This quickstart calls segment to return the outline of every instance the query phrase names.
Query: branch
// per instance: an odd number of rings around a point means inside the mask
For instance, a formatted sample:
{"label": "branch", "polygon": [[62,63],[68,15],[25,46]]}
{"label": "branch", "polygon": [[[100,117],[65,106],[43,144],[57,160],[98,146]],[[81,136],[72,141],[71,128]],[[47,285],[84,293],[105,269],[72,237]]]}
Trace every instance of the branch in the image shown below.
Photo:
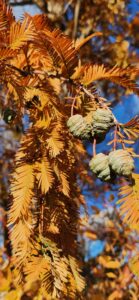
{"label": "branch", "polygon": [[76,36],[78,23],[79,17],[80,8],[81,4],[81,0],[77,0],[76,7],[75,5],[74,19],[74,27],[72,35],[72,37],[74,40]]}
{"label": "branch", "polygon": [[34,5],[32,4],[36,5],[37,4],[33,2],[35,1],[29,0],[24,0],[26,1],[16,2],[10,2],[10,6],[19,6],[30,5]]}

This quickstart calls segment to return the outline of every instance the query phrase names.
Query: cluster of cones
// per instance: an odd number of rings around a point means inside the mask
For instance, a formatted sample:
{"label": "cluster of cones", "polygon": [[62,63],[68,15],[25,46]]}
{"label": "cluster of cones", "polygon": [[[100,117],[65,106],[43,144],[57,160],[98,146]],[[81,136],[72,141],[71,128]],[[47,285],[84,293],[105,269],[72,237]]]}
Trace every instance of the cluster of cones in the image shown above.
{"label": "cluster of cones", "polygon": [[[73,136],[82,140],[91,140],[95,139],[97,143],[98,143],[104,140],[107,132],[115,125],[114,117],[112,113],[109,109],[104,109],[98,108],[95,112],[91,112],[85,117],[79,114],[74,115],[69,118],[67,124],[68,127]],[[134,168],[134,161],[133,159],[127,150],[120,149],[112,151],[107,155],[100,153],[94,156],[91,160],[89,164],[92,171],[97,177],[103,181],[111,181],[117,176],[130,177]]]}
{"label": "cluster of cones", "polygon": [[85,117],[79,114],[74,115],[70,117],[67,123],[67,125],[70,131],[73,135],[73,136],[82,140],[90,140],[91,138],[95,138],[97,142],[99,142],[105,139],[106,134],[110,129],[110,128],[114,126],[114,118],[112,113],[110,110],[98,108],[95,112],[91,112],[91,116],[90,114]]}
{"label": "cluster of cones", "polygon": [[107,155],[100,153],[94,156],[91,160],[89,164],[92,171],[97,177],[103,181],[112,181],[116,176],[120,176],[129,177],[132,175],[132,171],[134,170],[134,161],[128,151],[121,149],[113,151],[112,151]]}

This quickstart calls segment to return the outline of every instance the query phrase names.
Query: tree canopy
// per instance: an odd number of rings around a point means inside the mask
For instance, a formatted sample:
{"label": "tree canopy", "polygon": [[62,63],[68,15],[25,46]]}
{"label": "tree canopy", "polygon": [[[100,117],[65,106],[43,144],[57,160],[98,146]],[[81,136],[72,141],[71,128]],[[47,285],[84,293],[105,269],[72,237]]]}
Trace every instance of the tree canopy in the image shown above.
{"label": "tree canopy", "polygon": [[[124,0],[68,1],[24,1],[7,3],[0,0],[0,108],[1,112],[0,133],[1,143],[0,150],[1,180],[0,184],[1,208],[1,223],[0,290],[4,299],[58,299],[134,299],[138,299],[139,284],[137,277],[139,273],[138,233],[139,229],[139,192],[138,155],[137,146],[139,135],[139,119],[138,115],[122,123],[114,113],[114,109],[119,102],[123,104],[126,95],[132,103],[133,95],[139,96],[138,77],[139,73],[138,64],[138,14],[129,11],[133,8],[133,2]],[[21,20],[16,20],[11,7],[28,4],[38,6],[42,13],[33,16],[26,12]],[[94,256],[89,248],[92,241],[99,241],[103,245],[101,253]],[[119,191],[119,200],[115,202],[115,191]],[[86,192],[92,205],[88,208]],[[101,197],[101,206],[96,205]]]}

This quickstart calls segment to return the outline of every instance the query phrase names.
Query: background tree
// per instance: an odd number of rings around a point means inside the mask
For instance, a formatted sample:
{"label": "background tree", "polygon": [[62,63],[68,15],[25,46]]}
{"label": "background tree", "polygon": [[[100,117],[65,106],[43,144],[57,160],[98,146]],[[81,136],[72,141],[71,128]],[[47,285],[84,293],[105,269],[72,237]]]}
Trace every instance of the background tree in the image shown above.
{"label": "background tree", "polygon": [[[138,120],[137,116],[126,124],[119,123],[111,112],[109,106],[104,97],[113,98],[112,105],[114,106],[126,90],[138,94],[138,88],[134,80],[138,77],[137,61],[137,16],[129,23],[129,7],[127,2],[121,1],[115,3],[106,1],[95,1],[95,5],[89,1],[86,6],[83,1],[57,2],[55,7],[52,0],[44,4],[38,3],[42,10],[46,11],[48,16],[40,15],[32,17],[26,14],[22,22],[16,22],[12,12],[4,3],[1,3],[0,17],[1,53],[0,77],[1,83],[1,108],[3,118],[7,125],[1,124],[1,137],[3,144],[1,151],[1,159],[2,171],[1,176],[2,214],[3,228],[2,235],[5,235],[5,248],[2,252],[1,266],[4,271],[1,274],[2,290],[6,299],[14,295],[19,298],[28,297],[46,297],[46,299],[77,299],[94,296],[99,298],[120,299],[136,298],[139,283],[132,276],[127,263],[122,261],[128,251],[133,250],[136,240],[134,235],[130,239],[130,232],[124,224],[119,229],[121,223],[118,212],[109,217],[119,222],[119,227],[109,221],[109,231],[106,226],[100,239],[99,232],[95,233],[95,222],[93,222],[91,232],[84,218],[79,219],[79,209],[82,204],[86,211],[85,200],[81,192],[88,191],[90,196],[96,197],[96,186],[100,197],[106,191],[117,188],[117,183],[122,183],[125,172],[113,167],[114,176],[109,175],[110,182],[102,185],[91,172],[89,167],[90,155],[83,145],[87,146],[93,143],[93,154],[96,158],[96,143],[105,138],[105,134],[111,127],[114,137],[109,135],[111,149],[116,150],[119,146],[126,151],[126,160],[136,156],[133,149],[126,146],[133,143],[138,137]],[[82,235],[92,238],[92,229],[95,239],[104,240],[104,234],[108,231],[104,250],[100,257],[88,262],[82,267],[86,276],[88,290],[81,294],[84,287],[84,281],[79,272],[78,257],[86,254],[77,255],[77,234],[80,225]],[[138,175],[134,174],[128,180],[128,184],[122,188],[121,193],[131,195],[122,200],[121,213],[126,214],[125,221],[134,229],[138,230]],[[11,245],[8,240],[4,219],[5,210],[8,205],[8,220]],[[76,38],[75,42],[63,34],[59,29],[55,29],[56,24],[71,37]],[[12,171],[10,199],[6,199],[9,192],[9,181],[8,176]],[[138,273],[137,267],[136,258],[131,267]],[[74,115],[78,117],[78,122],[74,124],[73,119]],[[12,247],[12,254],[11,266],[8,265]],[[95,271],[91,276],[90,264]],[[4,136],[4,129],[8,134],[8,138]],[[16,150],[20,138],[20,149]],[[16,279],[13,286],[12,282],[12,276]],[[126,289],[130,282],[131,291]],[[108,153],[107,149],[103,148],[103,152]],[[85,142],[79,142],[82,137]],[[126,279],[122,282],[123,274]],[[120,245],[116,245],[119,238]],[[23,284],[19,289],[19,282]],[[111,278],[115,279],[112,285]],[[123,240],[127,242],[124,247]],[[13,162],[15,151],[14,169]],[[114,166],[112,161],[109,166]],[[121,154],[118,154],[118,162]],[[101,268],[101,274],[97,271]],[[118,89],[116,84],[121,85]],[[100,214],[100,219],[104,216]]]}

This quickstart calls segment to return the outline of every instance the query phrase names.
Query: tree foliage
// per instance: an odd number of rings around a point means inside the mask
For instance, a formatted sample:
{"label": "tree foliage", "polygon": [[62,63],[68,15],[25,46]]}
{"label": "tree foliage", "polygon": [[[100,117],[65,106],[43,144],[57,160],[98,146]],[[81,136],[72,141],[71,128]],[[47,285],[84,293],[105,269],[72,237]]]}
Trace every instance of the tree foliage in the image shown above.
{"label": "tree foliage", "polygon": [[[30,295],[31,299],[44,299],[83,299],[90,296],[90,290],[94,297],[110,299],[135,299],[138,289],[138,284],[134,278],[132,290],[124,291],[132,278],[131,272],[127,263],[121,263],[128,251],[135,250],[131,245],[131,239],[136,243],[135,236],[127,237],[127,232],[132,235],[127,226],[138,231],[139,224],[138,193],[138,174],[133,173],[134,159],[137,155],[131,146],[138,140],[139,130],[139,120],[137,116],[123,124],[117,120],[109,103],[104,97],[113,90],[116,101],[120,93],[135,93],[138,97],[139,91],[137,82],[138,76],[138,65],[132,63],[135,53],[129,52],[123,61],[116,56],[117,50],[111,52],[107,60],[101,52],[103,40],[105,52],[112,46],[116,50],[116,44],[110,46],[108,35],[113,35],[113,31],[103,25],[102,21],[103,15],[107,18],[106,11],[112,11],[111,19],[113,23],[116,15],[123,30],[127,21],[126,12],[121,22],[121,17],[117,13],[117,9],[122,10],[127,1],[119,1],[117,6],[109,3],[99,16],[100,26],[98,31],[97,11],[88,10],[90,2],[84,7],[83,1],[72,1],[65,5],[63,1],[58,1],[54,13],[53,1],[48,1],[47,5],[48,15],[44,14],[32,16],[26,13],[21,21],[16,21],[11,9],[8,5],[1,0],[0,5],[0,79],[1,89],[0,93],[1,101],[0,105],[3,118],[7,125],[2,125],[11,135],[8,142],[1,151],[5,164],[2,168],[2,175],[1,192],[3,201],[2,205],[7,211],[8,236],[5,228],[5,243],[7,254],[3,251],[1,256],[4,272],[1,271],[2,291],[10,291],[5,296],[7,300],[15,293],[16,297],[20,299],[25,295]],[[92,286],[84,274],[86,269],[81,264],[81,256],[78,245],[78,233],[82,235],[84,226],[85,236],[95,240],[100,235],[100,230],[92,232],[84,223],[84,219],[80,217],[79,211],[82,206],[86,214],[86,203],[83,195],[86,185],[92,189],[92,178],[98,177],[105,181],[104,176],[106,169],[109,174],[107,186],[110,190],[110,185],[120,183],[120,214],[124,217],[122,225],[117,211],[114,216],[117,223],[108,222],[110,230],[106,227],[106,233],[114,235],[112,245],[107,241],[103,253],[95,260],[94,278],[97,278],[100,268],[103,276]],[[96,169],[92,167],[95,177],[90,170],[90,159],[97,160],[96,145],[104,139],[110,129],[109,144],[110,150],[105,153],[106,165],[97,162]],[[59,22],[63,24],[70,4],[75,13],[72,22],[66,21],[65,26],[68,32],[64,32],[52,23]],[[138,254],[129,262],[134,273],[138,273],[137,266]],[[92,60],[92,46],[90,41],[93,37],[96,41],[95,56]],[[91,158],[85,146],[86,142],[93,145]],[[91,34],[93,13],[96,32]],[[134,28],[135,19],[128,28],[128,32]],[[81,123],[75,122],[75,116],[80,116]],[[96,55],[98,45],[100,49],[100,57]],[[118,155],[116,159],[110,157],[111,153]],[[91,260],[86,267],[90,273]],[[77,17],[85,9],[80,21]],[[118,246],[119,231],[122,231],[120,241]],[[97,1],[96,6],[97,10],[102,4]],[[83,26],[87,21],[87,33]],[[111,285],[111,279],[115,279],[115,285]],[[87,135],[85,143],[83,138],[87,130]],[[4,255],[10,255],[10,264],[8,257],[4,259]],[[1,129],[1,140],[5,134]],[[122,238],[128,243],[124,247]],[[88,288],[86,292],[85,277]],[[41,9],[46,8],[40,3]],[[113,52],[115,59],[112,64]],[[7,191],[10,197],[7,201]],[[119,38],[123,38],[123,31]],[[102,93],[98,91],[101,86]]]}

